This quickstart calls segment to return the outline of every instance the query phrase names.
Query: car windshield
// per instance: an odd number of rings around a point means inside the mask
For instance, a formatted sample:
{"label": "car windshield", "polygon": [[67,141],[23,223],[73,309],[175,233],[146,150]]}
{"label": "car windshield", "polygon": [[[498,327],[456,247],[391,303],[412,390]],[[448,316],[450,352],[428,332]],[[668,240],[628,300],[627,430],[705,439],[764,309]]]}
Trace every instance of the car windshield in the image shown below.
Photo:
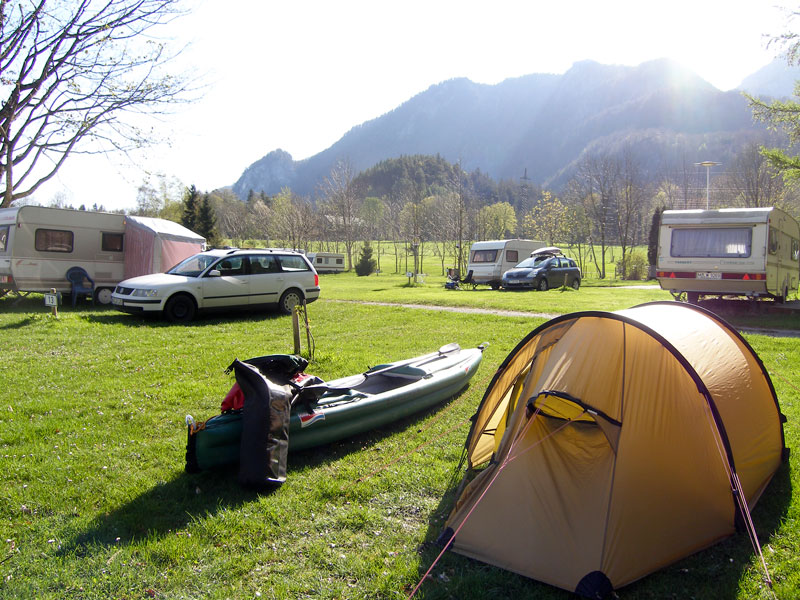
{"label": "car windshield", "polygon": [[523,261],[516,265],[516,268],[540,268],[552,257],[547,255],[538,255],[540,256],[531,257]]}
{"label": "car windshield", "polygon": [[219,259],[218,256],[203,254],[196,254],[184,260],[167,271],[168,274],[190,277],[198,277],[206,268]]}

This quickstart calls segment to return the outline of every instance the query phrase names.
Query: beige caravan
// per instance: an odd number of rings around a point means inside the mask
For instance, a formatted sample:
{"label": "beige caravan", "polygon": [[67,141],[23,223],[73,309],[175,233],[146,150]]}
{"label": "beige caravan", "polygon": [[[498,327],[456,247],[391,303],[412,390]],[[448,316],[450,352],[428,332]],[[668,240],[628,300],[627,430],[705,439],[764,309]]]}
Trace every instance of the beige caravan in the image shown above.
{"label": "beige caravan", "polygon": [[306,255],[318,273],[328,273],[341,272],[345,270],[345,266],[344,261],[345,257],[343,253],[323,252],[311,252]]}
{"label": "beige caravan", "polygon": [[701,295],[742,295],[754,298],[771,296],[783,302],[792,294],[797,294],[800,275],[800,227],[795,219],[780,209],[770,208],[703,210],[666,210],[662,215],[659,236],[657,263],[657,278],[662,288],[679,297],[685,293],[688,301],[697,301]]}
{"label": "beige caravan", "polygon": [[96,300],[103,304],[110,303],[114,286],[125,278],[164,270],[190,255],[202,251],[205,239],[178,224],[169,221],[117,214],[33,206],[23,206],[16,208],[0,209],[0,296],[10,292],[49,292],[52,288],[63,293],[70,293],[71,285],[66,278],[66,271],[73,267],[82,267],[94,282]]}
{"label": "beige caravan", "polygon": [[482,241],[473,243],[470,249],[467,277],[464,281],[468,283],[489,285],[494,289],[500,289],[504,272],[515,267],[520,261],[531,256],[533,251],[546,246],[544,242],[522,239],[508,239],[506,240],[498,240]]}

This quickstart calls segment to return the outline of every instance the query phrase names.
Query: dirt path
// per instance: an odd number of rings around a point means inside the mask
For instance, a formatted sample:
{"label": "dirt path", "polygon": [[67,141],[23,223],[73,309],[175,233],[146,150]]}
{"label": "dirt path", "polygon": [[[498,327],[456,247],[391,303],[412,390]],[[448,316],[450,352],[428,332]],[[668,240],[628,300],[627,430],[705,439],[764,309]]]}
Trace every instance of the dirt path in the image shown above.
{"label": "dirt path", "polygon": [[337,300],[322,300],[328,302],[351,303],[365,305],[380,306],[397,307],[448,312],[453,312],[469,314],[488,314],[497,316],[547,318],[553,318],[560,315],[556,314],[540,313],[494,309],[488,309],[469,307],[446,306],[422,304],[395,303],[371,301]]}
{"label": "dirt path", "polygon": [[[488,314],[498,316],[532,318],[543,318],[550,319],[561,315],[554,313],[543,313],[467,307],[444,306],[436,305],[366,301],[344,300],[322,299],[323,302],[332,302],[379,306],[395,307],[470,314]],[[748,327],[737,328],[740,333],[763,335],[775,337],[800,337],[800,331]]]}

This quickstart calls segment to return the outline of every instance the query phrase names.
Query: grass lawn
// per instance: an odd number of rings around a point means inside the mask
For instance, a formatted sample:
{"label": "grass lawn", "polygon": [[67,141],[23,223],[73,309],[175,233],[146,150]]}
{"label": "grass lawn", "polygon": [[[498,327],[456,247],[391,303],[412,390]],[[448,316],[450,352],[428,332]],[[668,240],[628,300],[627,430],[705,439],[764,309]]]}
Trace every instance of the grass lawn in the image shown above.
{"label": "grass lawn", "polygon": [[357,277],[352,273],[346,272],[321,276],[322,299],[421,304],[529,312],[547,314],[558,314],[583,310],[594,310],[601,306],[603,310],[618,310],[646,302],[673,299],[668,292],[655,288],[653,283],[637,283],[618,289],[598,280],[587,280],[578,291],[569,288],[557,288],[546,292],[493,290],[487,286],[479,286],[475,289],[468,285],[458,290],[444,289],[445,276],[426,276],[423,282],[412,284],[406,276],[384,273],[367,277]]}
{"label": "grass lawn", "polygon": [[[0,370],[5,396],[0,406],[0,515],[4,548],[0,558],[0,598],[406,598],[438,554],[434,541],[451,507],[453,478],[473,414],[497,366],[524,335],[546,319],[539,317],[447,312],[347,302],[357,300],[502,309],[550,314],[593,309],[613,310],[670,296],[657,289],[611,289],[586,285],[580,291],[519,292],[444,291],[442,278],[431,278],[422,286],[408,287],[403,276],[322,276],[323,298],[308,308],[317,351],[309,371],[326,379],[361,371],[368,366],[426,352],[452,340],[466,347],[491,342],[478,373],[464,392],[450,402],[417,417],[331,446],[290,455],[288,481],[275,492],[260,495],[241,490],[234,470],[184,474],[185,414],[203,419],[215,414],[233,379],[222,372],[233,359],[292,350],[291,319],[272,313],[218,315],[178,327],[101,308],[64,306],[54,319],[35,295],[13,306],[11,298],[0,299],[0,328],[4,358]],[[738,535],[619,590],[619,598],[800,598],[800,495],[798,406],[800,343],[797,338],[745,334],[769,370],[788,423],[784,427],[793,460],[782,467],[752,514],[776,589],[769,593],[746,535]],[[416,598],[570,598],[568,593],[447,552]]]}

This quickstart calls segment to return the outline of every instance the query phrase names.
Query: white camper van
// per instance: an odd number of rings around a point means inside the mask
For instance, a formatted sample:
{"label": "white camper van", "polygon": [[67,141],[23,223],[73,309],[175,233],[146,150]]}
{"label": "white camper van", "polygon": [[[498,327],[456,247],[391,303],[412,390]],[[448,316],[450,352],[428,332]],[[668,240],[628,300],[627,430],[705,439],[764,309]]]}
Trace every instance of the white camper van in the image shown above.
{"label": "white camper van", "polygon": [[345,257],[343,253],[321,252],[309,252],[307,256],[318,273],[326,273],[341,272],[345,270],[345,266],[344,261]]}
{"label": "white camper van", "polygon": [[533,251],[545,246],[545,242],[521,239],[510,239],[476,242],[472,244],[470,251],[466,282],[468,283],[489,285],[494,289],[499,289],[503,273],[517,265],[520,261],[530,256]]}
{"label": "white camper van", "polygon": [[770,207],[749,209],[690,210],[667,210],[662,213],[657,256],[657,277],[662,289],[668,290],[677,298],[685,294],[689,301],[696,302],[701,295],[744,295],[752,298],[772,297],[784,302],[789,295],[797,293],[800,276],[800,227],[795,219],[780,209]]}
{"label": "white camper van", "polygon": [[135,276],[164,271],[189,256],[203,250],[205,239],[176,223],[167,220],[108,213],[83,211],[35,206],[23,206],[16,208],[0,209],[0,296],[10,292],[48,292],[52,289],[65,293],[71,292],[71,285],[66,278],[66,271],[72,267],[82,267],[95,283],[95,297],[102,304],[110,303],[113,289],[119,281]]}

